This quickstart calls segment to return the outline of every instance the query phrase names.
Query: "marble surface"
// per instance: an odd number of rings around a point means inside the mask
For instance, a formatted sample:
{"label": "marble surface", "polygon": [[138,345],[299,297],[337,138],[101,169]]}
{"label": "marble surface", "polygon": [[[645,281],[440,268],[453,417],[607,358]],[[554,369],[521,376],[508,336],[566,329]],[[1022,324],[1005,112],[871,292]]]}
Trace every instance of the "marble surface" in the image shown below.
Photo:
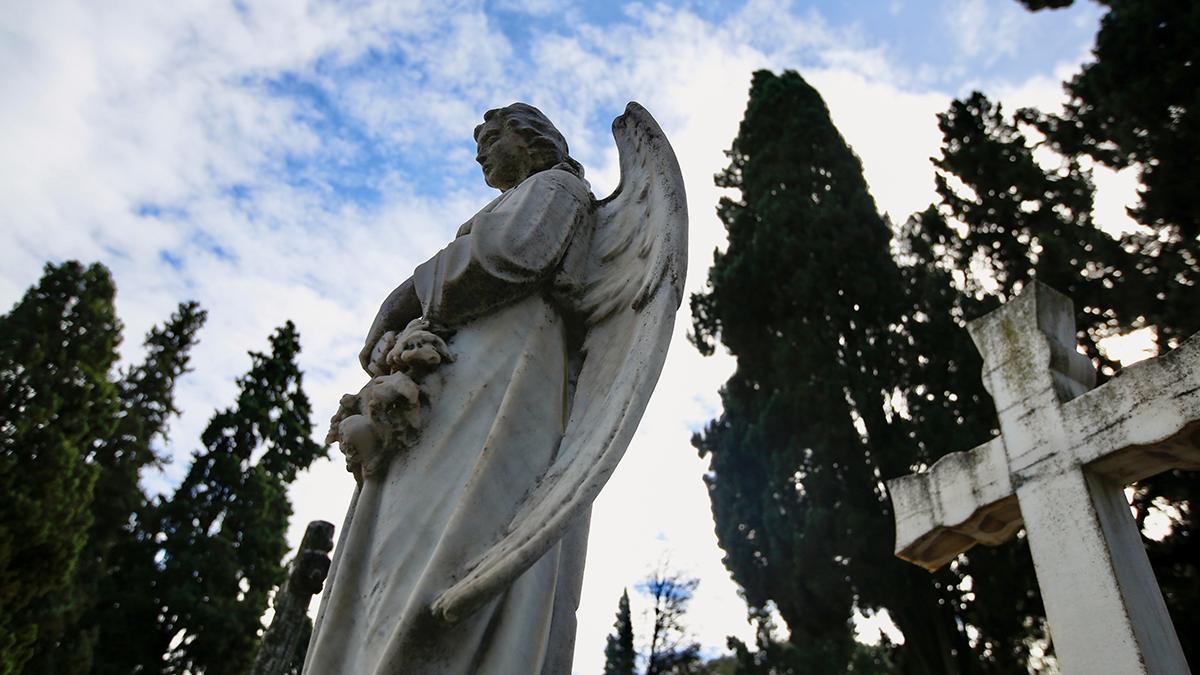
{"label": "marble surface", "polygon": [[1001,436],[972,450],[946,455],[926,472],[887,481],[896,514],[896,555],[934,571],[977,543],[997,546],[1026,528],[1057,656],[1065,673],[1182,673],[1188,668],[1123,493],[1127,484],[1172,468],[1200,469],[1200,336],[1194,336],[1169,354],[1131,366],[1097,389],[1091,362],[1075,348],[1074,312],[1069,299],[1036,281],[1006,305],[968,326],[984,360],[983,379],[998,412]]}
{"label": "marble surface", "polygon": [[372,378],[358,394],[346,395],[331,425],[330,440],[339,442],[359,486],[344,524],[305,666],[305,673],[569,673],[591,504],[630,442],[662,367],[685,275],[687,217],[682,181],[673,151],[650,114],[634,103],[613,123],[623,171],[620,186],[606,199],[596,200],[561,136],[539,111],[522,103],[488,112],[475,133],[484,180],[502,193],[459,229],[457,238],[415,270],[382,304],[359,358]]}

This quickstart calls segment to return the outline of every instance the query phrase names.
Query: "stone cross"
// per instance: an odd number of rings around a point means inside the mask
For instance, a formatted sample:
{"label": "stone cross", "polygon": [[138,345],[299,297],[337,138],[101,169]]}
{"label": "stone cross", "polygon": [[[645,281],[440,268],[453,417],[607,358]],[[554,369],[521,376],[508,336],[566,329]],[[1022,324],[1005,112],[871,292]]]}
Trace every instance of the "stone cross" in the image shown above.
{"label": "stone cross", "polygon": [[295,557],[290,565],[288,578],[277,591],[273,601],[274,617],[261,642],[252,673],[256,675],[282,675],[287,672],[294,653],[303,635],[308,606],[313,595],[321,591],[330,567],[329,553],[332,549],[334,526],[329,522],[317,520],[309,523]]}
{"label": "stone cross", "polygon": [[969,331],[982,356],[984,384],[995,402],[1001,435],[973,449],[944,456],[927,471],[888,481],[897,527],[896,555],[933,572],[977,543],[999,545],[1025,526],[1057,657],[1065,673],[1188,673],[1188,668],[1123,491],[1126,485],[1169,469],[1200,469],[1200,334],[1169,354],[1122,369],[1111,381],[1096,389],[1093,364],[1075,349],[1074,311],[1070,299],[1036,281],[1005,306],[969,324]]}

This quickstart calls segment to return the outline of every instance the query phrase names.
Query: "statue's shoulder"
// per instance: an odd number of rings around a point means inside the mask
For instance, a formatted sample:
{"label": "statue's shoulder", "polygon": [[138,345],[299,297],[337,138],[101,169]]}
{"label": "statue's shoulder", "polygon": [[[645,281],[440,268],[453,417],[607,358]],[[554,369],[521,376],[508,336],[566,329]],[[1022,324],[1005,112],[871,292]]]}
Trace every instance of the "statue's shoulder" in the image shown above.
{"label": "statue's shoulder", "polygon": [[590,186],[574,172],[559,166],[566,166],[561,164],[554,167],[536,173],[527,178],[523,185],[533,190],[566,190],[583,202],[588,202],[591,198]]}

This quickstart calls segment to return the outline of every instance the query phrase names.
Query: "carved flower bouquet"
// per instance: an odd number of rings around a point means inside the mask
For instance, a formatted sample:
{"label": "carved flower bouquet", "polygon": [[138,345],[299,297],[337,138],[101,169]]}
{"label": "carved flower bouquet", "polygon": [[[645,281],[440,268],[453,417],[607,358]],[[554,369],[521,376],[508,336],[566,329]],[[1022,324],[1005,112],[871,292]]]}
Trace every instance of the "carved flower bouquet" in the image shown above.
{"label": "carved flower bouquet", "polygon": [[341,398],[338,411],[332,416],[326,443],[338,442],[347,462],[347,470],[353,473],[358,481],[381,472],[395,454],[413,446],[418,438],[421,425],[421,403],[428,403],[428,392],[421,389],[421,382],[443,364],[454,360],[442,335],[449,337],[448,332],[432,325],[424,319],[415,319],[398,335],[393,331],[386,332],[375,345],[367,369],[374,377],[356,394],[346,394]]}

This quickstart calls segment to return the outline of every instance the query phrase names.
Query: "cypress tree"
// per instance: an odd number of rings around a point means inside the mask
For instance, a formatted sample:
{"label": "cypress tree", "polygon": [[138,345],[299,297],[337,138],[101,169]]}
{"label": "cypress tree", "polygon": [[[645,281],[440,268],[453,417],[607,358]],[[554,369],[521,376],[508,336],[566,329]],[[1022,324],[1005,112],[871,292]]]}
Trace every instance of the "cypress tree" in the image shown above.
{"label": "cypress tree", "polygon": [[92,671],[100,675],[124,675],[128,673],[162,673],[165,667],[164,659],[169,643],[169,636],[161,620],[162,608],[161,594],[162,570],[156,558],[162,550],[156,539],[158,531],[158,504],[148,501],[137,508],[128,534],[118,540],[110,554],[112,565],[108,576],[101,582],[99,592],[100,602],[97,608],[99,633],[94,652]]}
{"label": "cypress tree", "polygon": [[0,445],[0,673],[18,673],[33,654],[35,642],[56,640],[75,609],[72,597],[56,592],[70,583],[92,522],[91,506],[97,468],[86,460],[111,433],[118,419],[118,392],[108,375],[116,359],[121,327],[113,309],[114,286],[108,271],[99,264],[85,268],[76,262],[48,265],[38,285],[28,291],[0,323]]}
{"label": "cypress tree", "polygon": [[[721,391],[724,413],[693,440],[700,453],[710,459],[709,492],[726,566],[742,588],[753,616],[764,617],[773,603],[790,629],[789,667],[798,672],[843,672],[857,655],[850,623],[852,612],[888,609],[906,638],[895,665],[900,672],[979,672],[988,655],[974,652],[966,634],[960,578],[950,569],[932,576],[893,558],[891,512],[883,481],[936,459],[944,445],[919,443],[909,411],[920,402],[954,401],[953,412],[985,396],[977,384],[971,394],[955,392],[963,365],[957,354],[935,361],[926,356],[947,346],[916,343],[921,330],[931,335],[956,334],[951,318],[905,288],[906,274],[892,257],[891,228],[877,211],[863,179],[861,165],[834,127],[820,95],[793,71],[778,76],[762,70],[754,75],[748,108],[717,185],[740,190],[740,200],[723,199],[717,210],[728,232],[728,250],[716,252],[707,292],[692,297],[694,345],[711,354],[718,339],[737,357],[737,369]],[[930,390],[914,373],[917,367],[938,371],[938,389]],[[986,422],[957,437],[959,444],[987,439]],[[957,429],[967,418],[947,412],[946,425]],[[912,329],[915,323],[938,327]]]}
{"label": "cypress tree", "polygon": [[[837,625],[821,645],[819,629],[793,621],[798,606],[818,616],[838,616],[847,604],[868,612],[886,607],[906,637],[891,657],[900,672],[1014,672],[1028,669],[1029,643],[1046,637],[1040,600],[1024,540],[997,549],[979,548],[925,581],[889,566],[890,548],[844,545],[847,532],[890,542],[890,521],[883,530],[866,501],[853,462],[827,448],[849,442],[826,431],[822,448],[810,428],[843,418],[833,404],[836,392],[795,405],[813,392],[774,373],[842,389],[872,476],[885,479],[927,465],[947,452],[966,449],[986,439],[996,425],[991,404],[979,381],[978,358],[961,325],[988,310],[1036,277],[1074,297],[1084,343],[1137,327],[1154,326],[1165,347],[1200,328],[1195,283],[1200,240],[1195,226],[1195,94],[1196,9],[1190,4],[1112,0],[1097,39],[1096,60],[1067,85],[1073,101],[1061,117],[1023,109],[1011,120],[981,93],[955,103],[939,120],[945,143],[937,164],[940,206],[909,218],[889,248],[898,266],[862,238],[863,216],[827,232],[813,231],[831,215],[864,214],[838,202],[822,216],[796,205],[806,171],[824,177],[825,153],[839,144],[803,99],[773,95],[756,74],[749,108],[719,185],[741,189],[741,201],[725,200],[718,210],[729,231],[729,250],[716,256],[708,291],[693,298],[694,342],[707,353],[721,340],[738,359],[738,370],[722,391],[725,413],[694,440],[711,462],[710,493],[727,566],[744,589],[761,629],[769,600],[776,603],[793,636],[789,645],[776,644],[760,629],[758,652],[733,644],[744,673],[844,670],[848,651],[837,645]],[[1195,549],[1188,498],[1193,478],[1176,472],[1139,484],[1134,503],[1141,520],[1157,505],[1171,518],[1173,536],[1146,543],[1184,644],[1196,624]],[[1116,240],[1094,226],[1089,161],[1139,169],[1143,182],[1141,204],[1130,213],[1148,229]],[[874,294],[884,311],[841,320],[847,304],[858,313],[871,278],[897,284],[903,292]],[[1035,159],[1035,127],[1062,156],[1060,167],[1045,171]],[[849,292],[830,258],[861,271],[862,287]],[[801,348],[823,356],[829,367],[790,356]],[[882,386],[884,424],[866,395]],[[841,563],[841,576],[815,572],[831,557]],[[1032,8],[1066,6],[1070,0],[1022,0]],[[824,327],[834,328],[842,351],[828,350]],[[814,295],[833,310],[814,310],[803,303]],[[821,503],[839,509],[840,521],[821,514]],[[788,259],[813,275],[798,282]],[[1113,370],[1093,346],[1092,354],[1106,374]],[[833,372],[839,367],[859,376],[840,380]],[[805,167],[790,175],[782,167],[789,161]],[[806,133],[783,131],[788,118]],[[823,185],[807,191],[815,205]],[[765,100],[778,106],[772,124]],[[843,255],[837,240],[856,243]],[[816,254],[792,242],[802,236]],[[877,381],[855,390],[877,372]]]}
{"label": "cypress tree", "polygon": [[[118,382],[121,398],[122,415],[114,435],[99,447],[95,458],[100,470],[93,510],[95,520],[83,558],[86,567],[95,572],[80,575],[79,586],[95,599],[81,621],[75,650],[87,639],[94,646],[89,671],[99,673],[130,673],[141,663],[154,663],[161,655],[165,640],[158,636],[153,531],[146,531],[147,520],[153,520],[149,501],[139,485],[142,470],[162,463],[152,444],[167,439],[167,421],[178,413],[173,400],[176,380],[188,370],[190,350],[207,315],[195,302],[182,303],[164,325],[154,327],[145,339],[146,355],[142,363],[126,371]],[[137,647],[148,644],[160,646],[147,655]],[[72,648],[64,641],[59,650]],[[60,666],[53,672],[68,672]]]}
{"label": "cypress tree", "polygon": [[120,565],[112,554],[119,540],[132,536],[131,523],[146,499],[138,483],[142,468],[160,461],[150,444],[157,437],[165,438],[167,420],[174,413],[173,392],[176,379],[187,369],[188,353],[205,315],[195,303],[184,303],[163,327],[154,327],[146,338],[147,356],[143,363],[127,371],[115,383],[119,398],[119,411],[114,429],[107,437],[98,439],[84,462],[98,470],[91,507],[92,522],[71,582],[55,592],[64,607],[70,607],[64,618],[66,625],[60,635],[40,640],[26,670],[33,673],[86,673],[98,668],[92,660],[100,630],[117,628],[110,613],[127,597],[133,587],[112,584]]}
{"label": "cypress tree", "polygon": [[166,672],[241,673],[251,668],[269,593],[285,579],[282,561],[288,550],[285,538],[291,508],[285,491],[298,472],[325,455],[327,449],[311,440],[311,406],[302,389],[302,376],[295,360],[301,346],[294,326],[290,321],[270,338],[271,354],[251,353],[252,367],[238,382],[239,393],[235,406],[216,413],[202,435],[203,449],[194,454],[191,468],[172,498],[163,504],[159,516],[163,561],[158,588],[163,604],[163,634],[171,640]]}
{"label": "cypress tree", "polygon": [[633,632],[628,593],[626,589],[620,598],[614,626],[614,632],[607,637],[605,652],[606,661],[603,675],[635,675],[636,663],[636,654],[633,642]]}
{"label": "cypress tree", "polygon": [[194,303],[183,303],[168,322],[148,333],[144,363],[112,377],[121,328],[113,309],[114,284],[104,266],[47,265],[45,276],[0,323],[6,341],[0,347],[0,619],[0,673],[244,672],[250,665],[268,592],[282,579],[288,515],[287,485],[325,449],[311,440],[310,409],[295,362],[300,342],[290,322],[273,335],[271,356],[252,354],[253,368],[240,382],[239,405],[216,415],[203,437],[205,446],[173,500],[150,502],[138,486],[142,469],[160,463],[153,444],[166,440],[166,423],[174,413],[174,382],[187,370],[188,354],[206,314]]}

